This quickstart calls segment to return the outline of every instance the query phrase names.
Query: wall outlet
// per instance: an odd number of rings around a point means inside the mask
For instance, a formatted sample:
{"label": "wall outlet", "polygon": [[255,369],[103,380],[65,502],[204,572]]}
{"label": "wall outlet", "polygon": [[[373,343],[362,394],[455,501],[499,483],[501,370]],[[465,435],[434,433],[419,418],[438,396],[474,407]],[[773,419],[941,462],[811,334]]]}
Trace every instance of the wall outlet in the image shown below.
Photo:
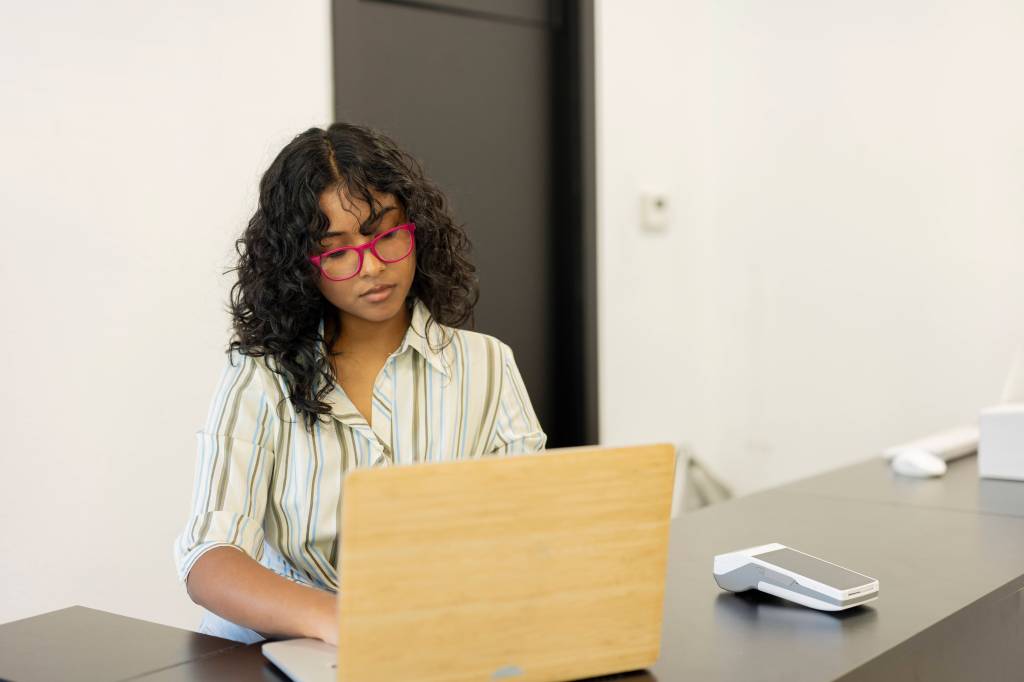
{"label": "wall outlet", "polygon": [[669,204],[667,192],[641,192],[641,227],[644,231],[655,232],[665,232],[669,226]]}

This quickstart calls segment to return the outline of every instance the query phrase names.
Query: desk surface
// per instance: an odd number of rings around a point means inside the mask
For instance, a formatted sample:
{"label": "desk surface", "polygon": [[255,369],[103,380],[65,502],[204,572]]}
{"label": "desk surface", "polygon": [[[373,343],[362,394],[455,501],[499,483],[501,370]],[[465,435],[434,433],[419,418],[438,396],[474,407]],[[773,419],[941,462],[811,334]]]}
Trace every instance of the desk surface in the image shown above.
{"label": "desk surface", "polygon": [[[672,525],[661,658],[651,671],[619,677],[632,680],[768,680],[1019,679],[1024,668],[1024,483],[978,481],[971,458],[953,463],[945,479],[905,481],[891,476],[882,462],[875,460],[680,516]],[[141,679],[150,682],[233,679],[285,680],[259,653],[259,645],[245,645],[78,607],[0,626],[0,679]],[[809,610],[760,593],[737,595],[721,592],[710,573],[714,554],[768,542],[781,542],[880,579],[880,599],[872,604],[833,614]]]}
{"label": "desk surface", "polygon": [[971,456],[951,461],[946,476],[929,479],[917,479],[894,474],[886,460],[880,457],[789,484],[776,490],[809,494],[831,498],[855,500],[929,508],[1024,517],[1024,482],[978,478],[976,457]]}
{"label": "desk surface", "polygon": [[125,680],[150,672],[171,669],[239,648],[239,643],[80,606],[76,606],[0,625],[0,679],[18,682],[37,680]]}
{"label": "desk surface", "polygon": [[[972,652],[988,651],[992,660],[1003,660],[1008,652],[984,647],[1001,645],[983,641],[987,631],[971,618],[961,622],[953,618],[962,610],[976,608],[976,618],[998,618],[999,609],[1018,609],[1017,620],[1024,616],[1020,591],[1024,586],[1024,518],[839,499],[774,490],[688,514],[672,527],[662,657],[652,670],[658,679],[795,680],[834,680],[849,674],[851,679],[999,679],[978,673],[985,669]],[[737,595],[721,592],[711,577],[714,554],[777,541],[879,579],[881,597],[871,604],[837,613],[813,611],[758,592]],[[945,670],[933,670],[925,658],[896,656],[897,649],[917,636],[926,637],[918,645],[930,648],[926,632],[953,617],[942,647],[966,649],[957,656],[960,667],[943,658],[935,659]],[[877,667],[891,674],[909,664],[929,675],[867,675]],[[1024,651],[1024,630],[1016,634],[1020,651]],[[1024,672],[1024,655],[1015,655]]]}

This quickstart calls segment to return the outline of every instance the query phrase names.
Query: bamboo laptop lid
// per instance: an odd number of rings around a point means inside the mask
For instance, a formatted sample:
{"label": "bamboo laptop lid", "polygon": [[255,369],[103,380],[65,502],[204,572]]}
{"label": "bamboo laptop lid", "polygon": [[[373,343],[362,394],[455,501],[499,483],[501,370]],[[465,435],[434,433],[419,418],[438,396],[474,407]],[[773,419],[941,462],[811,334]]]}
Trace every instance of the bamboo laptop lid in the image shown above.
{"label": "bamboo laptop lid", "polygon": [[351,471],[344,480],[340,561],[338,679],[344,682],[383,680],[451,681],[462,680],[565,680],[643,668],[655,663],[659,650],[675,457],[671,444],[615,448],[570,448],[531,454]]}

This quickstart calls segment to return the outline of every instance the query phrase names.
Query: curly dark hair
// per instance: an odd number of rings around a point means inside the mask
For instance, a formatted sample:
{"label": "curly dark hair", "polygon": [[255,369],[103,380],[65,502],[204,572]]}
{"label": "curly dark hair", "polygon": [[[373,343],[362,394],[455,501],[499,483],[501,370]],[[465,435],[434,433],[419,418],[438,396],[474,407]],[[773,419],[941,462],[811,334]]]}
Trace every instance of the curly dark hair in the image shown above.
{"label": "curly dark hair", "polygon": [[313,127],[295,137],[279,153],[261,179],[257,209],[235,245],[238,265],[227,272],[237,272],[237,281],[231,288],[229,307],[234,333],[226,352],[267,358],[267,367],[285,379],[290,401],[309,427],[332,411],[323,398],[332,390],[334,378],[329,352],[341,334],[336,324],[325,324],[325,334],[319,334],[320,319],[336,319],[336,309],[317,288],[318,271],[307,258],[317,252],[330,222],[319,206],[319,197],[326,191],[342,188],[351,196],[367,203],[371,213],[360,233],[373,234],[373,223],[383,208],[371,192],[392,194],[416,227],[416,269],[407,304],[415,297],[424,303],[434,322],[456,328],[472,323],[473,309],[479,296],[475,267],[467,260],[471,244],[463,228],[453,221],[445,194],[425,176],[421,164],[383,133],[358,125],[336,122],[325,130]]}

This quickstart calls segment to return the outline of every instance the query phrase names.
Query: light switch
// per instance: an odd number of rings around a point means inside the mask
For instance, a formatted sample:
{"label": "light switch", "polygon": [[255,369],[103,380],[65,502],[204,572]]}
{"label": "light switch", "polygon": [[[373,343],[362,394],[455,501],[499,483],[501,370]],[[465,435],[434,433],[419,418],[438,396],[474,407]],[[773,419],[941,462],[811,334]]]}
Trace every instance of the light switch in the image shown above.
{"label": "light switch", "polygon": [[643,192],[641,196],[641,228],[646,231],[655,232],[665,232],[668,228],[669,224],[668,195],[663,192]]}

